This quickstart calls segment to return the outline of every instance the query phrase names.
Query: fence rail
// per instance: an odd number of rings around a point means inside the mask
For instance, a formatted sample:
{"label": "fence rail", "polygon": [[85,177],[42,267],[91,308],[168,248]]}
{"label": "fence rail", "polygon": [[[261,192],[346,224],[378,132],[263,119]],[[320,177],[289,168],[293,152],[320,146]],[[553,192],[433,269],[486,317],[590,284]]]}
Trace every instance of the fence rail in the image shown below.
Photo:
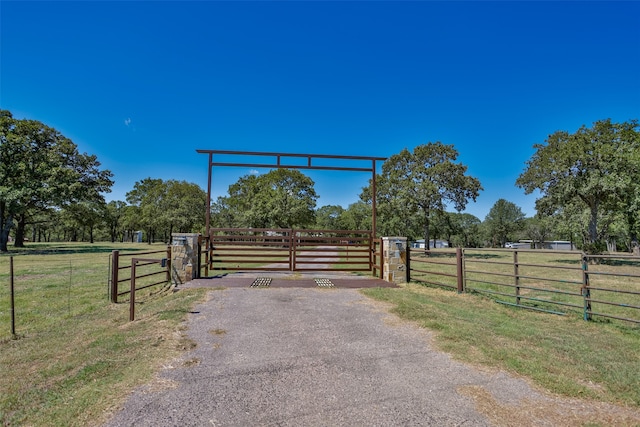
{"label": "fence rail", "polygon": [[79,326],[85,316],[108,305],[106,283],[108,251],[102,254],[66,253],[0,256],[0,343],[13,338],[37,334],[45,334],[57,329],[59,323],[68,322],[70,328]]}
{"label": "fence rail", "polygon": [[574,251],[503,249],[480,249],[466,248],[454,250],[446,249],[424,250],[409,249],[407,272],[407,280],[464,292],[479,293],[490,297],[499,303],[537,311],[564,315],[571,312],[580,312],[586,321],[597,317],[620,320],[640,324],[640,279],[640,257],[624,255],[589,255]]}
{"label": "fence rail", "polygon": [[[121,253],[117,250],[112,251],[110,258],[110,271],[109,280],[110,298],[113,303],[118,303],[118,297],[128,294],[131,294],[138,290],[144,289],[162,284],[170,283],[171,279],[171,246],[167,246],[166,250],[161,250],[142,252]],[[151,258],[140,258],[141,256],[160,255],[161,253],[165,257]],[[128,283],[130,286],[119,286],[124,283]],[[159,276],[163,278],[162,280],[156,280]]]}
{"label": "fence rail", "polygon": [[374,244],[370,231],[331,230],[258,229],[254,228],[215,228],[210,230],[208,238],[209,249],[206,263],[209,271],[355,271],[372,271]]}

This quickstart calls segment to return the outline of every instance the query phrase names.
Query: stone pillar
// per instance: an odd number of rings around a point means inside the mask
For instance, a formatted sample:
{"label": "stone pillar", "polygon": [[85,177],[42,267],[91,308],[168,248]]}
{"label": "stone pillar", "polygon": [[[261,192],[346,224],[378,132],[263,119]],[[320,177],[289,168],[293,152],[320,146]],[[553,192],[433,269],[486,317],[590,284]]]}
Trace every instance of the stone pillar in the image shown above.
{"label": "stone pillar", "polygon": [[177,286],[198,277],[198,253],[199,239],[200,235],[196,233],[172,233],[171,260],[171,275],[172,285]]}
{"label": "stone pillar", "polygon": [[383,279],[386,281],[396,283],[406,283],[406,259],[407,237],[382,237],[383,257]]}

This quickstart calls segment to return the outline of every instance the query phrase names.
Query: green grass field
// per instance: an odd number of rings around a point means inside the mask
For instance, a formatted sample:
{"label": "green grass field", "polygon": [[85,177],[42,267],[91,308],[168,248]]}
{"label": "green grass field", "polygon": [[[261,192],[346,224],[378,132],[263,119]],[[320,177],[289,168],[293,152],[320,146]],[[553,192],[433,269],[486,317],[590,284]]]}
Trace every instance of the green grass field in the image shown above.
{"label": "green grass field", "polygon": [[[151,248],[147,244],[95,245],[71,244],[30,244],[27,249],[14,252],[16,339],[12,339],[10,332],[8,254],[0,255],[0,382],[0,425],[97,425],[136,385],[151,380],[162,362],[192,345],[181,333],[182,322],[193,305],[204,297],[203,290],[182,290],[174,294],[161,285],[137,293],[136,321],[128,322],[129,304],[111,304],[108,299],[108,275],[109,255],[112,249],[127,251],[147,251]],[[152,245],[153,250],[162,250],[164,245]]]}
{"label": "green grass field", "polygon": [[[152,381],[161,364],[194,345],[183,335],[184,319],[195,303],[204,299],[204,290],[182,290],[175,293],[160,285],[137,293],[136,321],[128,322],[129,308],[126,295],[121,298],[122,303],[113,304],[108,301],[108,267],[111,250],[118,249],[124,252],[162,250],[164,245],[128,244],[67,244],[30,244],[27,249],[14,252],[17,340],[10,334],[8,255],[0,255],[0,406],[0,424],[5,425],[99,425],[135,386]],[[437,345],[460,360],[507,370],[527,377],[548,390],[566,396],[640,406],[640,326],[620,322],[584,322],[580,316],[557,316],[509,307],[480,296],[412,284],[399,289],[374,289],[363,292],[370,297],[389,302],[399,316],[436,332]],[[603,276],[610,286],[627,286],[637,281]],[[607,269],[620,266],[604,265]]]}
{"label": "green grass field", "polygon": [[462,361],[499,368],[531,378],[537,384],[551,391],[562,395],[640,406],[640,327],[582,321],[579,317],[559,316],[514,308],[498,304],[487,298],[414,284],[397,289],[387,288],[363,290],[364,295],[393,304],[392,311],[404,319],[415,322],[421,326],[436,332],[436,344],[442,349]]}

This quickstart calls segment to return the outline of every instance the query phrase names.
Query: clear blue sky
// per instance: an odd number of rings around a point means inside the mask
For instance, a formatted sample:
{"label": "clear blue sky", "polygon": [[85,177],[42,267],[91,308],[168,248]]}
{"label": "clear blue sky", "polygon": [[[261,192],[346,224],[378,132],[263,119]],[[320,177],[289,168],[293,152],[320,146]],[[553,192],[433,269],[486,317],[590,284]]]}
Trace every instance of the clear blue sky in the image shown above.
{"label": "clear blue sky", "polygon": [[[533,146],[558,129],[572,132],[601,118],[622,121],[640,117],[640,2],[246,2],[4,1],[0,2],[1,23],[0,106],[20,118],[36,119],[56,128],[114,173],[115,184],[107,199],[123,200],[136,182],[147,177],[192,181],[206,189],[207,157],[196,153],[196,149],[242,150],[386,157],[433,140],[456,146],[460,160],[485,188],[475,203],[470,203],[465,211],[483,219],[496,201],[502,197],[520,206],[527,216],[535,215],[535,196],[527,196],[513,184],[533,152]],[[320,196],[319,205],[353,203],[370,176],[365,173],[310,173]],[[225,194],[229,184],[251,171],[237,168],[214,169],[214,195]]]}

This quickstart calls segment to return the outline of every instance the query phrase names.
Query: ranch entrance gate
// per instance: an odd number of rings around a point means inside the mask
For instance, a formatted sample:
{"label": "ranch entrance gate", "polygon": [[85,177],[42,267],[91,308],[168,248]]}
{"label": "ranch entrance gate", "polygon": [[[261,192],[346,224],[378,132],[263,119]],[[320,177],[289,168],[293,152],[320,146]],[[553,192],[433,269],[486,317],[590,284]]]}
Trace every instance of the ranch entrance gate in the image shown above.
{"label": "ranch entrance gate", "polygon": [[[349,156],[215,150],[196,150],[199,153],[208,155],[208,176],[206,222],[206,231],[207,249],[205,256],[206,270],[311,271],[372,271],[381,273],[381,248],[380,239],[376,239],[376,162],[387,160],[382,157]],[[372,223],[371,230],[316,230],[233,228],[214,228],[210,227],[211,213],[212,172],[214,167],[237,167],[274,169],[278,168],[311,170],[371,172],[372,193]],[[255,158],[272,158],[263,162],[241,162],[228,160],[229,157],[248,156]]]}

